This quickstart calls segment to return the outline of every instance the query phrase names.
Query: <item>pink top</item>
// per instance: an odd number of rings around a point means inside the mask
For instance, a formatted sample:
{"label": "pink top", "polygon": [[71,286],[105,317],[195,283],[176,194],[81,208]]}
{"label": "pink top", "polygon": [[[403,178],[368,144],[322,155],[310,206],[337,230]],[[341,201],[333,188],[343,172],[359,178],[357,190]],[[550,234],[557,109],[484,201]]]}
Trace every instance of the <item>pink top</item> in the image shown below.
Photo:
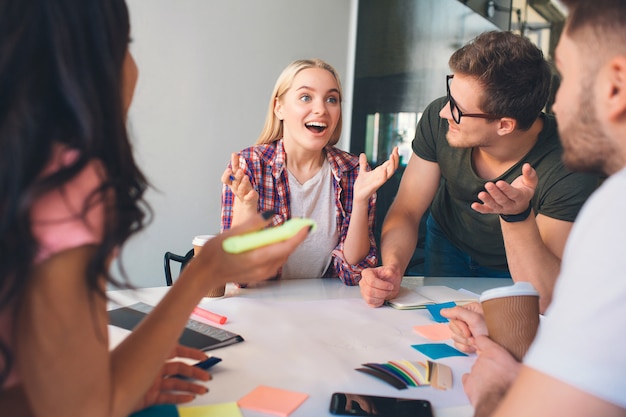
{"label": "pink top", "polygon": [[[33,233],[40,246],[35,260],[37,264],[64,250],[97,243],[101,241],[103,233],[104,204],[99,200],[89,208],[84,219],[82,215],[84,202],[95,189],[101,184],[104,177],[104,169],[99,161],[92,161],[74,178],[62,188],[51,191],[40,198],[33,206],[31,211],[32,227]],[[59,145],[55,148],[53,158],[42,174],[48,175],[73,162],[78,157],[78,152]],[[0,338],[12,348],[11,331],[13,319],[10,308],[0,311]],[[17,384],[20,380],[16,367],[14,366],[3,388]]]}

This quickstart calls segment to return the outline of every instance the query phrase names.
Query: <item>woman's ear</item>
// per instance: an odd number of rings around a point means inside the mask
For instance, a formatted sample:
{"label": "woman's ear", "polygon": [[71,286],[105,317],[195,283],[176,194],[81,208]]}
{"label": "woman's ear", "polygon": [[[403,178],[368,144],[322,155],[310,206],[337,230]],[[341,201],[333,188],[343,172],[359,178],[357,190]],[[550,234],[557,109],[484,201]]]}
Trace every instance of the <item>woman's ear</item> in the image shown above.
{"label": "woman's ear", "polygon": [[600,88],[600,93],[605,95],[605,112],[607,118],[613,121],[626,118],[626,56],[617,56],[610,60],[604,71],[606,76],[601,82],[605,88]]}
{"label": "woman's ear", "polygon": [[282,121],[283,120],[283,116],[282,105],[278,97],[275,97],[274,100],[274,113],[277,118]]}

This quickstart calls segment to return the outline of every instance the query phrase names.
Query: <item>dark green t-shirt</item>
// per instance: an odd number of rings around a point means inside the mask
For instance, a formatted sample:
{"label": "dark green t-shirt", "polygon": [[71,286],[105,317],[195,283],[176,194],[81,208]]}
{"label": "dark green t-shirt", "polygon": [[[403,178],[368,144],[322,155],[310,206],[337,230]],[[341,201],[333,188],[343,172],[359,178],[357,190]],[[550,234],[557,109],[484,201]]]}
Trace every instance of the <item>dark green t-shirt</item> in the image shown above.
{"label": "dark green t-shirt", "polygon": [[[444,97],[432,102],[426,109],[418,125],[412,145],[415,154],[425,160],[438,163],[441,171],[442,180],[431,205],[432,216],[441,227],[450,241],[461,250],[467,253],[483,266],[499,269],[507,269],[505,250],[498,214],[480,214],[471,208],[471,203],[478,201],[477,194],[484,189],[484,185],[487,181],[479,177],[474,170],[471,157],[472,148],[451,148],[447,141],[448,121],[439,117],[439,112],[448,100]],[[554,117],[547,115],[542,115],[544,126],[535,145],[521,160],[500,176],[489,181],[503,180],[510,183],[520,175],[523,164],[527,162],[536,170],[539,180],[534,197],[531,202],[535,214],[540,214],[556,219],[573,222],[583,204],[599,183],[599,177],[592,175],[572,172],[565,168],[562,162],[562,150]]]}

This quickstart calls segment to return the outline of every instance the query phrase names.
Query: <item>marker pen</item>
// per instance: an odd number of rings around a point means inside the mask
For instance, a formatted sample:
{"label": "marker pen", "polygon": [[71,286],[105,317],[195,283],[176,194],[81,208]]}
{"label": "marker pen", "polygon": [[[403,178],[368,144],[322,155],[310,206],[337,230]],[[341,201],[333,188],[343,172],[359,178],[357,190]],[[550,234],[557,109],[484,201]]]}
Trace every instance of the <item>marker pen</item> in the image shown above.
{"label": "marker pen", "polygon": [[195,314],[201,317],[214,322],[217,323],[222,324],[226,323],[227,319],[227,317],[209,311],[203,308],[199,307],[195,307],[193,311],[193,314]]}

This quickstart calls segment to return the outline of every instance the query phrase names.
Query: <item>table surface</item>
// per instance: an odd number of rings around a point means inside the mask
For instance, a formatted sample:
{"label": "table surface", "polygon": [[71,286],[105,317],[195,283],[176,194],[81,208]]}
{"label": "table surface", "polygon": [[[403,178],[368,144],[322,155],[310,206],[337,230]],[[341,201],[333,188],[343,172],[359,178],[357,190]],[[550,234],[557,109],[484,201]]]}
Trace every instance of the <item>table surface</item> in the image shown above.
{"label": "table surface", "polygon": [[[452,417],[473,416],[473,411],[463,391],[461,380],[462,375],[470,370],[476,356],[446,358],[437,360],[453,368],[453,388],[444,392],[428,386],[398,390],[384,382],[354,370],[366,362],[383,363],[392,360],[424,361],[429,359],[410,345],[432,342],[413,331],[414,326],[434,323],[427,310],[397,310],[387,306],[376,308],[368,307],[361,298],[359,287],[347,287],[337,279],[274,280],[244,290],[228,284],[225,296],[215,299],[204,298],[201,305],[214,312],[228,317],[228,321],[222,326],[194,316],[192,318],[241,335],[246,341],[208,352],[224,360],[210,371],[214,378],[206,383],[210,393],[199,397],[187,405],[215,404],[236,401],[260,385],[264,385],[308,394],[309,398],[290,416],[297,417],[332,416],[328,410],[331,393],[342,392],[431,400],[436,417]],[[488,278],[438,278],[404,277],[402,286],[412,288],[427,285],[444,285],[457,289],[465,289],[479,294],[486,289],[513,284],[510,279]],[[107,292],[111,299],[110,308],[140,301],[155,305],[169,288],[159,287]],[[111,347],[122,340],[128,332],[110,325]],[[243,417],[265,417],[269,415],[242,409]]]}

